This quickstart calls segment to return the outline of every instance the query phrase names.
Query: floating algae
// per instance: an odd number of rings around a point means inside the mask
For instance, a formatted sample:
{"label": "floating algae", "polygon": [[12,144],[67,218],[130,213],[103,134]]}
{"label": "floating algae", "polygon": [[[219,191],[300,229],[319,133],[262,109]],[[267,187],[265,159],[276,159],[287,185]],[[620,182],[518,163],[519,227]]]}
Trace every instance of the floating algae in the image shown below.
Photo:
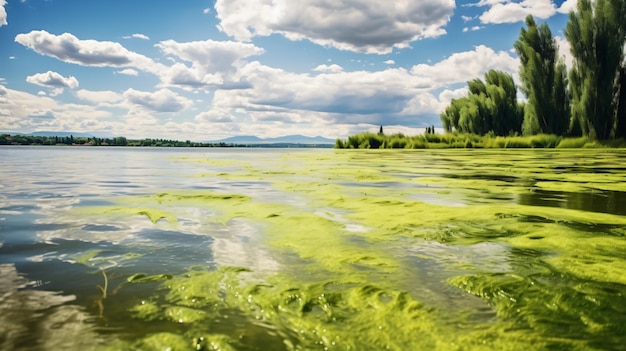
{"label": "floating algae", "polygon": [[[342,151],[330,154],[296,152],[278,160],[263,157],[252,162],[215,162],[211,165],[228,169],[226,174],[206,172],[205,176],[239,183],[260,182],[288,197],[302,199],[300,203],[269,201],[258,194],[176,189],[160,191],[153,195],[114,199],[109,216],[136,216],[139,209],[151,209],[154,218],[168,218],[168,225],[183,230],[190,212],[207,215],[195,222],[206,232],[244,220],[260,233],[257,241],[280,265],[270,271],[255,267],[196,267],[183,274],[165,275],[156,291],[136,298],[128,313],[135,321],[150,324],[151,333],[131,345],[135,348],[165,346],[200,349],[330,350],[417,349],[452,350],[621,349],[626,341],[626,280],[625,237],[626,217],[615,211],[568,204],[542,206],[538,199],[549,192],[580,193],[619,191],[626,178],[620,171],[596,176],[594,169],[609,168],[619,154],[590,151],[505,151],[466,151],[440,150],[423,152]],[[461,253],[487,256],[464,260]],[[144,275],[128,278],[141,283]],[[431,196],[440,202],[420,201]],[[223,344],[210,343],[211,336]],[[154,225],[165,225],[157,219]]]}

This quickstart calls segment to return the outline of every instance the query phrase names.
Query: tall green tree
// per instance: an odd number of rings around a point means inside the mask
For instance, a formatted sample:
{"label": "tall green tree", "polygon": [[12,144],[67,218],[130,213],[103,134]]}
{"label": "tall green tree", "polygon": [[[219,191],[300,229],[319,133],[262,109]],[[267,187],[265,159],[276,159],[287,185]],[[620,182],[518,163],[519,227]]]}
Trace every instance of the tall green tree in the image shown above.
{"label": "tall green tree", "polygon": [[615,96],[617,104],[616,119],[616,127],[615,136],[621,138],[626,138],[626,63],[624,63],[620,71],[619,80],[616,86],[616,92]]}
{"label": "tall green tree", "polygon": [[548,133],[561,135],[565,133],[569,126],[569,96],[567,90],[567,81],[566,68],[563,60],[558,60],[558,46],[547,23],[537,26],[533,16],[529,14],[526,18],[527,28],[522,28],[518,39],[514,44],[515,49],[521,60],[520,76],[522,84],[521,91],[526,95],[528,102],[524,110],[523,133],[528,134]]}
{"label": "tall green tree", "polygon": [[620,110],[616,94],[621,94],[620,83],[620,71],[624,66],[624,55],[623,50],[626,38],[626,9],[625,0],[595,0],[592,8],[591,0],[578,0],[577,12],[571,12],[565,30],[565,35],[571,46],[571,51],[574,57],[574,63],[570,73],[570,89],[572,97],[572,128],[580,128],[582,134],[592,138],[607,139],[615,135],[618,125],[623,122],[618,120]]}
{"label": "tall green tree", "polygon": [[491,131],[498,135],[506,135],[512,132],[517,132],[521,130],[522,111],[516,99],[517,91],[514,81],[511,75],[501,71],[492,70],[486,73],[484,82],[480,79],[475,79],[468,82],[468,96],[452,100],[450,104],[440,116],[445,130],[449,132],[456,130],[462,132],[483,135]]}

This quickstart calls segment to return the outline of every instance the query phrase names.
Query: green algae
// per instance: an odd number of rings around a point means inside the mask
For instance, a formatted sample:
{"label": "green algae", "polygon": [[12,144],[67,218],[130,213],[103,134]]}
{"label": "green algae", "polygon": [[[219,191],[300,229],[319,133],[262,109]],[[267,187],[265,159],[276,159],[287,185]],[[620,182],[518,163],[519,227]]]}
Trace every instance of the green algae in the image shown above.
{"label": "green algae", "polygon": [[148,350],[152,351],[163,350],[169,350],[173,351],[184,350],[189,350],[191,345],[188,339],[180,335],[175,334],[171,333],[159,333],[147,337],[142,340],[134,345],[133,350]]}
{"label": "green algae", "polygon": [[164,309],[164,314],[166,318],[172,321],[179,323],[192,323],[200,321],[206,318],[206,312],[196,309],[178,306],[171,306]]}
{"label": "green algae", "polygon": [[[213,222],[224,224],[235,218],[243,218],[259,222],[268,227],[267,234],[268,243],[274,247],[289,251],[294,252],[302,259],[314,259],[326,269],[331,270],[340,270],[353,269],[347,266],[353,265],[367,267],[386,267],[391,270],[398,265],[383,253],[364,247],[356,247],[352,245],[346,245],[345,225],[311,212],[280,204],[264,203],[259,203],[244,195],[215,193],[210,191],[175,191],[156,194],[158,195],[133,198],[132,202],[155,206],[180,207],[202,207],[213,211],[214,215],[209,219]],[[122,207],[115,207],[117,215],[136,214],[132,207],[126,210]],[[119,199],[120,204],[130,199]],[[324,246],[324,250],[319,250],[320,244]]]}
{"label": "green algae", "polygon": [[165,332],[151,335],[145,338],[129,347],[130,350],[153,351],[169,350],[170,351],[196,350],[201,351],[235,351],[236,349],[231,345],[232,341],[228,337],[221,335],[210,335],[206,337],[198,337],[191,340],[181,335]]}
{"label": "green algae", "polygon": [[[596,344],[611,348],[618,348],[623,340],[619,336],[626,332],[624,314],[626,303],[622,297],[625,290],[621,285],[613,283],[598,283],[563,275],[548,265],[538,267],[518,266],[515,273],[496,273],[461,276],[450,279],[450,283],[485,300],[495,308],[500,318],[511,321],[519,328],[540,331],[546,338],[561,339],[564,344],[576,345],[571,340],[580,340],[582,345],[589,348]],[[607,341],[607,337],[615,339]]]}
{"label": "green algae", "polygon": [[[298,196],[301,202],[268,201],[253,194],[174,189],[161,191],[154,195],[119,198],[109,211],[96,210],[111,216],[147,215],[155,225],[163,217],[176,226],[176,219],[186,216],[185,208],[205,208],[209,214],[204,223],[225,225],[238,218],[254,223],[263,236],[260,242],[282,261],[279,272],[263,272],[255,267],[219,267],[215,269],[194,269],[163,281],[160,290],[129,310],[136,319],[189,325],[183,337],[165,333],[146,337],[145,346],[157,340],[189,345],[230,316],[245,320],[248,325],[264,324],[283,341],[275,349],[299,350],[432,349],[442,350],[617,349],[625,340],[626,262],[624,258],[626,217],[616,214],[562,207],[535,205],[544,201],[538,189],[568,193],[606,190],[622,191],[626,176],[620,172],[595,174],[595,169],[612,167],[619,153],[590,151],[501,152],[476,150],[457,152],[446,151],[422,152],[356,152],[342,151],[322,156],[311,153],[288,154],[281,160],[260,159],[255,162],[206,162],[213,167],[228,167],[228,173],[202,173],[206,176],[237,181],[263,181],[287,197]],[[410,261],[430,262],[443,274],[435,276],[459,292],[448,292],[445,286],[435,287],[433,294],[468,295],[485,302],[496,316],[482,318],[473,304],[455,309],[430,301],[422,291],[411,287],[432,284],[417,272],[424,266],[411,266]],[[489,263],[474,260],[470,263],[454,262],[454,255],[418,254],[406,258],[405,245],[422,245],[429,242],[438,243],[442,251],[492,242],[507,253]],[[137,211],[151,210],[152,216]],[[531,195],[532,201],[521,201]]]}
{"label": "green algae", "polygon": [[[299,345],[289,349],[310,349],[319,347],[331,349],[356,350],[377,348],[403,350],[407,345],[434,346],[445,341],[432,339],[436,327],[429,310],[406,294],[383,289],[370,285],[327,282],[303,285],[291,282],[289,278],[272,278],[268,285],[243,285],[236,278],[237,272],[195,271],[185,277],[168,283],[167,301],[220,311],[235,309],[255,319],[272,323],[288,341],[286,345]],[[189,307],[176,307],[174,319],[179,316],[189,317],[188,312],[198,311]],[[416,333],[428,333],[419,341],[414,340]]]}
{"label": "green algae", "polygon": [[127,278],[126,282],[131,283],[137,283],[156,282],[158,281],[171,279],[174,277],[170,274],[161,274],[148,276],[144,274],[140,273],[136,273]]}
{"label": "green algae", "polygon": [[130,308],[129,311],[134,319],[135,318],[147,321],[151,321],[160,319],[163,317],[162,310],[157,303],[150,301],[141,301],[141,302]]}

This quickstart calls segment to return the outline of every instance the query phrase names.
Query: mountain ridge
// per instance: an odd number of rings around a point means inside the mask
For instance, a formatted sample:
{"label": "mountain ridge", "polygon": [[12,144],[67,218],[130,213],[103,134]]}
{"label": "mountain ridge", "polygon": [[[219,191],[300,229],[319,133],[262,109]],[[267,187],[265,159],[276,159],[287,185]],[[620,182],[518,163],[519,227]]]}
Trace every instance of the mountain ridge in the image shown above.
{"label": "mountain ridge", "polygon": [[207,142],[216,143],[239,144],[279,144],[283,143],[288,144],[334,144],[335,140],[319,136],[312,137],[301,135],[288,135],[279,137],[267,138],[262,138],[251,135],[244,135],[242,136],[237,136],[229,137],[224,139],[209,141]]}

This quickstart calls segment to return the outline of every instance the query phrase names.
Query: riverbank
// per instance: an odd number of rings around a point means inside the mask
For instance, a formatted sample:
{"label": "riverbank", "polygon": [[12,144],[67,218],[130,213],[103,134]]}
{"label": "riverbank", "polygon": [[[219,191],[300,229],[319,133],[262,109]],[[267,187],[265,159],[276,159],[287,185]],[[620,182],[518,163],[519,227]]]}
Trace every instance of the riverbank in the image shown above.
{"label": "riverbank", "polygon": [[546,134],[541,134],[530,136],[497,136],[490,134],[482,136],[474,134],[456,133],[437,134],[427,133],[423,135],[407,136],[400,133],[387,135],[366,132],[353,135],[344,140],[337,139],[334,147],[338,149],[433,149],[456,148],[621,148],[626,147],[626,142],[623,138],[607,140],[593,140],[587,137],[568,137]]}

